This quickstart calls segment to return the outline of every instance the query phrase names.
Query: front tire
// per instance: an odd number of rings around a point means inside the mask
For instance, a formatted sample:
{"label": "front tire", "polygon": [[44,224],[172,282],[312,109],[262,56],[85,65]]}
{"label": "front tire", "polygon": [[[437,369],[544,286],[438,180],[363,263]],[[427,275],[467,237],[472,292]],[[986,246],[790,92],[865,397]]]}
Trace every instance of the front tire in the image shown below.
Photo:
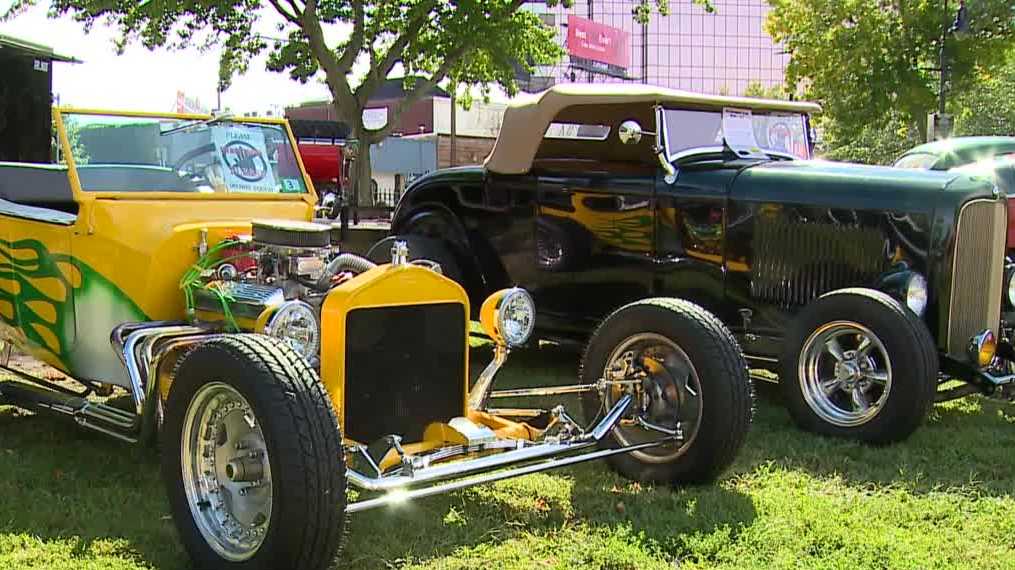
{"label": "front tire", "polygon": [[806,307],[791,327],[780,363],[780,388],[790,414],[800,428],[820,434],[854,439],[872,444],[886,444],[906,439],[922,423],[934,401],[939,366],[935,345],[924,323],[895,298],[877,290],[853,288],[827,293]]}
{"label": "front tire", "polygon": [[681,442],[610,457],[608,461],[612,468],[624,476],[637,481],[690,484],[711,482],[731,464],[745,440],[752,417],[753,391],[744,357],[732,334],[714,315],[697,305],[680,299],[656,298],[639,301],[622,307],[605,319],[592,336],[582,360],[581,375],[582,383],[596,383],[601,378],[618,380],[641,378],[641,385],[608,387],[601,395],[587,395],[583,400],[586,419],[597,418],[624,393],[636,396],[625,425],[618,425],[606,439],[604,446],[615,447],[649,441],[662,437],[662,433],[632,423],[639,415],[652,425],[669,429],[679,428],[684,437]]}
{"label": "front tire", "polygon": [[167,403],[162,442],[162,470],[174,522],[196,569],[232,569],[255,570],[285,568],[322,570],[330,566],[339,550],[345,527],[345,465],[337,419],[329,396],[315,372],[293,349],[275,339],[257,335],[234,335],[205,342],[184,356],[176,372]]}

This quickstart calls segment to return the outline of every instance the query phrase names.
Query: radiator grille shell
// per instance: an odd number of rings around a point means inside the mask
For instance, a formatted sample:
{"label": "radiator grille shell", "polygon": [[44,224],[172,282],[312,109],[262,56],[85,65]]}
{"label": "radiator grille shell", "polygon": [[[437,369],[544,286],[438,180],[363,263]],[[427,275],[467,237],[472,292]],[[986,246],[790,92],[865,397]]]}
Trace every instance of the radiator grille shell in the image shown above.
{"label": "radiator grille shell", "polygon": [[947,337],[947,350],[952,357],[965,358],[969,338],[987,328],[998,334],[1001,310],[1007,217],[1005,200],[971,200],[961,208],[958,218],[952,267],[952,282],[948,312]]}
{"label": "radiator grille shell", "polygon": [[433,421],[446,421],[463,413],[465,396],[466,348],[466,308],[458,302],[354,309],[347,314],[346,321],[344,409],[346,437],[364,443],[370,443],[385,435],[394,434],[402,436],[407,443],[421,440],[424,428]]}

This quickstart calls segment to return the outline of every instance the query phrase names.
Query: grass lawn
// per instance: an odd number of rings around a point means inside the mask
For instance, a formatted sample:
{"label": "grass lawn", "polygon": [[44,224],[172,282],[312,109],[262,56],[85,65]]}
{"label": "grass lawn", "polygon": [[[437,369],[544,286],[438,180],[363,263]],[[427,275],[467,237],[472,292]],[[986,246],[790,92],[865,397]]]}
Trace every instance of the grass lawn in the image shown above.
{"label": "grass lawn", "polygon": [[[602,462],[512,480],[398,507],[354,515],[340,568],[526,569],[537,568],[667,569],[718,568],[936,569],[940,568],[1015,569],[1015,407],[974,397],[935,408],[929,422],[907,442],[882,450],[797,432],[771,390],[762,385],[752,434],[733,469],[715,485],[681,489],[641,486],[617,477]],[[0,570],[169,569],[188,567],[169,517],[154,450],[137,450],[61,423],[0,406]],[[504,385],[530,385],[544,379],[561,383],[574,382],[575,355],[545,350],[514,355],[504,373]]]}

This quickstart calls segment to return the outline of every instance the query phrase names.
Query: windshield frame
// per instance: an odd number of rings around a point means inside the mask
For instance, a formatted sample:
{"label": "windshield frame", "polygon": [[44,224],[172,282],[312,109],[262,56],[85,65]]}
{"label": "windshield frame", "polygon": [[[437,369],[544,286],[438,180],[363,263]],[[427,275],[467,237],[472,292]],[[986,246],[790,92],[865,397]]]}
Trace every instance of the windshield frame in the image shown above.
{"label": "windshield frame", "polygon": [[66,107],[53,107],[53,122],[58,134],[62,164],[66,166],[74,200],[80,202],[96,199],[141,200],[221,200],[244,201],[302,201],[314,206],[318,200],[316,191],[308,175],[299,152],[296,139],[288,123],[284,118],[266,117],[230,117],[227,121],[242,124],[281,126],[289,142],[306,191],[297,193],[223,192],[209,193],[199,192],[149,191],[118,192],[114,191],[88,191],[83,189],[81,183],[64,120],[64,115],[83,115],[176,120],[213,121],[217,116],[206,114],[164,113]]}
{"label": "windshield frame", "polygon": [[[713,144],[684,148],[675,152],[670,151],[669,133],[666,119],[666,110],[681,111],[697,111],[711,113],[717,113],[720,117],[720,130],[723,110],[714,108],[701,109],[685,107],[667,106],[663,105],[657,119],[658,123],[657,128],[661,134],[661,144],[668,161],[672,164],[692,156],[704,154],[720,154],[729,149],[728,144]],[[760,114],[797,115],[801,116],[803,120],[803,134],[808,151],[809,157],[805,158],[786,152],[767,149],[761,149],[767,155],[769,160],[813,160],[813,148],[812,135],[810,127],[811,114],[795,111],[763,110],[755,110]],[[759,158],[755,160],[766,160]]]}

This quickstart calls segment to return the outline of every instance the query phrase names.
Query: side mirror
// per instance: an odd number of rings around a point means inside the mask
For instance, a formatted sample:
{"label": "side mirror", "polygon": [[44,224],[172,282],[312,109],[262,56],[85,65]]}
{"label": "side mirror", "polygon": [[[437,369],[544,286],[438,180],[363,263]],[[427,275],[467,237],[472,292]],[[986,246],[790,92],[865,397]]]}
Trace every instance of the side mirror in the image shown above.
{"label": "side mirror", "polygon": [[636,144],[640,142],[643,134],[646,134],[639,123],[633,120],[625,120],[620,125],[618,129],[618,138],[622,144]]}

